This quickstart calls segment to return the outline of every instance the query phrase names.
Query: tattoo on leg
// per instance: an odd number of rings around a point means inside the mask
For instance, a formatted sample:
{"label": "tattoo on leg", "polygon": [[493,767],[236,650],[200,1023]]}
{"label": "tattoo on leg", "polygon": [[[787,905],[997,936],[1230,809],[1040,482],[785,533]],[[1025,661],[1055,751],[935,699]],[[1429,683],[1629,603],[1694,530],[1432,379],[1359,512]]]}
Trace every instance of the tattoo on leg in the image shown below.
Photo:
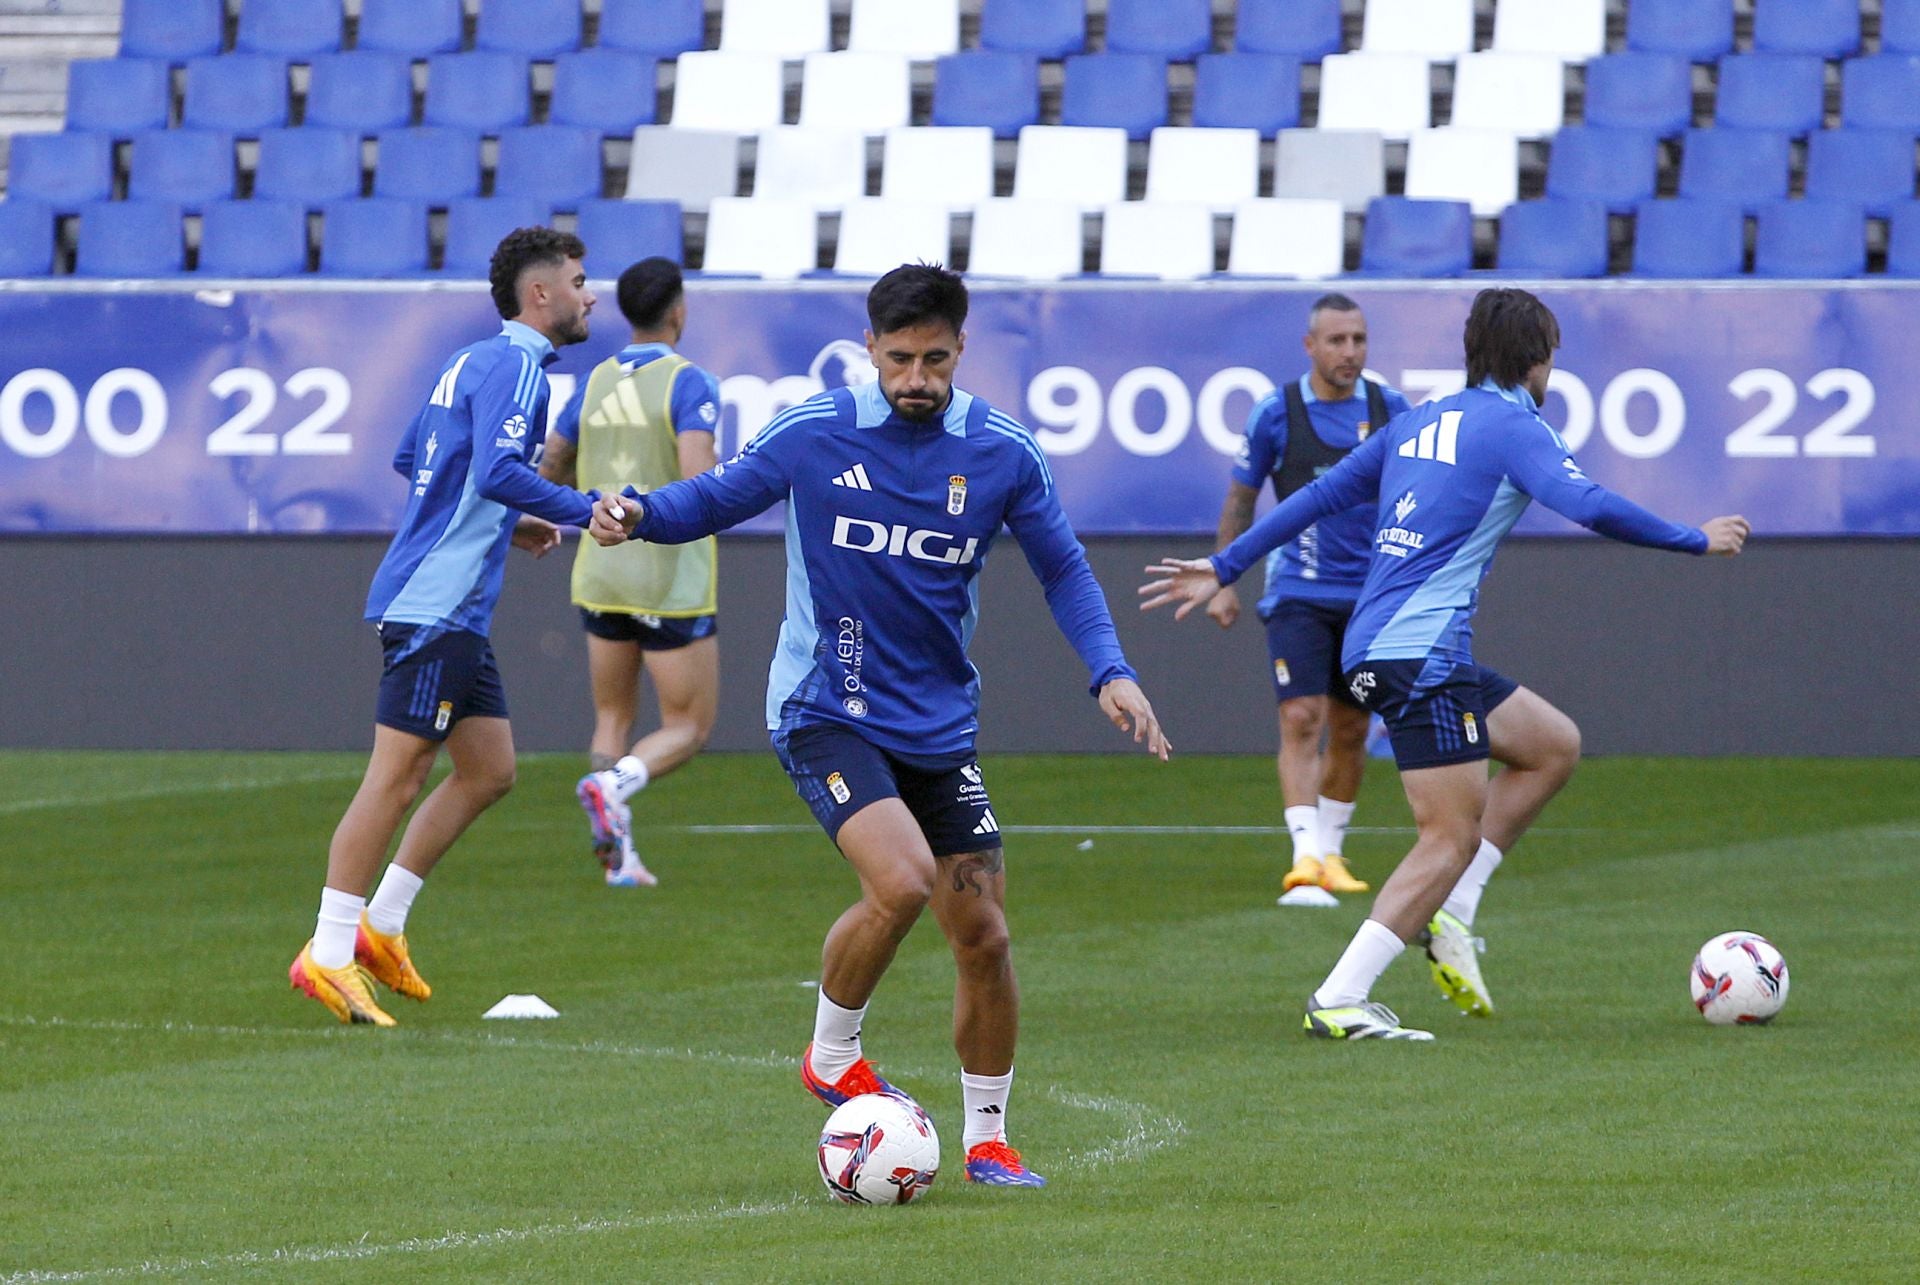
{"label": "tattoo on leg", "polygon": [[997,847],[984,851],[939,857],[937,861],[954,863],[948,870],[954,891],[961,892],[970,890],[977,896],[986,896],[985,889],[981,881],[983,876],[990,876],[1002,873],[1004,866],[1004,848]]}
{"label": "tattoo on leg", "polygon": [[595,751],[590,753],[590,770],[597,771],[611,770],[617,762],[617,756]]}

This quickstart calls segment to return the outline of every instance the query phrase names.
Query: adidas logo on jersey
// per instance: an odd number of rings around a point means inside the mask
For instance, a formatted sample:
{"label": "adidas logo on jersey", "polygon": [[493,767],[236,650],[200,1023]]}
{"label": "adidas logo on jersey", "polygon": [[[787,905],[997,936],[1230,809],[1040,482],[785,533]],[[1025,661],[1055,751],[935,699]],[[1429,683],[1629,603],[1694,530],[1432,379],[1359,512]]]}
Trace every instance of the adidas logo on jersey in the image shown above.
{"label": "adidas logo on jersey", "polygon": [[982,835],[995,834],[999,832],[999,827],[996,819],[989,807],[984,813],[979,823],[973,828],[972,833],[976,835]]}
{"label": "adidas logo on jersey", "polygon": [[1442,414],[1437,422],[1423,426],[1415,438],[1408,439],[1396,452],[1399,457],[1427,460],[1450,465],[1456,464],[1457,437],[1464,412],[1451,410]]}
{"label": "adidas logo on jersey", "polygon": [[834,485],[867,491],[874,490],[862,463],[856,463],[853,467],[832,479]]}

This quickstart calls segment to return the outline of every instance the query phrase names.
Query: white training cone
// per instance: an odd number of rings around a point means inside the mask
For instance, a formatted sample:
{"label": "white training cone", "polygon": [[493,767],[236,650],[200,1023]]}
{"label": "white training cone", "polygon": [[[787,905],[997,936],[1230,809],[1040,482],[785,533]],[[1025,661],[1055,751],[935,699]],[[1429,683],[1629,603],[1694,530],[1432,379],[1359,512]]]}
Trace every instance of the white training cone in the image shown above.
{"label": "white training cone", "polygon": [[1340,904],[1338,898],[1333,894],[1321,888],[1310,885],[1302,885],[1286,892],[1277,899],[1277,905],[1291,907],[1336,908]]}
{"label": "white training cone", "polygon": [[486,1019],[544,1019],[557,1018],[560,1013],[537,995],[525,994],[509,994],[482,1015]]}

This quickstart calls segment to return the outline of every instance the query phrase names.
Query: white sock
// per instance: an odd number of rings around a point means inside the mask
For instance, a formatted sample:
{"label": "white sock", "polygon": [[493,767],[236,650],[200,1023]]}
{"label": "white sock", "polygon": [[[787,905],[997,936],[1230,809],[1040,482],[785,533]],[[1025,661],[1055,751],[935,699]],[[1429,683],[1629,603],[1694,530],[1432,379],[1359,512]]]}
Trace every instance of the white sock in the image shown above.
{"label": "white sock", "polygon": [[1320,795],[1317,802],[1318,832],[1322,857],[1342,855],[1345,836],[1356,806],[1356,802],[1343,802]]}
{"label": "white sock", "polygon": [[1317,857],[1318,831],[1318,809],[1311,805],[1285,807],[1284,819],[1293,841],[1293,858],[1296,862],[1305,857]]}
{"label": "white sock", "polygon": [[862,1056],[861,1029],[867,1006],[856,1009],[845,1008],[834,1002],[821,987],[818,997],[813,1042],[809,1061],[815,1076],[831,1086]]}
{"label": "white sock", "polygon": [[1456,883],[1443,905],[1443,909],[1471,927],[1487,882],[1503,860],[1503,852],[1483,838],[1474,858]]}
{"label": "white sock", "polygon": [[1405,944],[1388,927],[1369,918],[1361,924],[1354,937],[1331,972],[1315,993],[1311,1002],[1314,1008],[1344,1007],[1367,1002],[1372,985],[1405,948]]}
{"label": "white sock", "polygon": [[960,1077],[962,1086],[965,1119],[962,1153],[980,1143],[1004,1138],[1007,1102],[1013,1078],[1012,1070],[1002,1076],[985,1076],[969,1074],[963,1070]]}
{"label": "white sock", "polygon": [[424,881],[422,877],[394,863],[389,865],[373,897],[366,907],[367,917],[373,928],[384,934],[397,935],[404,933],[407,917],[411,906]]}
{"label": "white sock", "polygon": [[366,905],[365,898],[324,886],[312,946],[312,956],[316,964],[325,968],[341,968],[352,962],[360,914]]}
{"label": "white sock", "polygon": [[615,802],[623,803],[646,786],[650,779],[650,773],[645,763],[637,757],[630,754],[623,757],[610,769],[602,774],[610,779],[611,791]]}

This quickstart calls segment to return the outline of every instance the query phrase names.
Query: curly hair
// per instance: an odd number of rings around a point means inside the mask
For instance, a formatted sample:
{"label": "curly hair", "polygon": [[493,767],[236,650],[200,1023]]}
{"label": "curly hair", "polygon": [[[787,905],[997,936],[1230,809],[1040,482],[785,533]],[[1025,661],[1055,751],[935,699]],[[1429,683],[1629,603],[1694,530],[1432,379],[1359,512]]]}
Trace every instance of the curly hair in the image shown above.
{"label": "curly hair", "polygon": [[521,312],[517,288],[522,273],[529,267],[553,264],[584,257],[587,249],[578,237],[546,227],[523,227],[514,230],[501,240],[491,259],[489,277],[492,297],[501,318],[512,319]]}
{"label": "curly hair", "polygon": [[1533,367],[1550,359],[1562,340],[1557,320],[1544,303],[1527,291],[1508,287],[1483,290],[1474,299],[1463,333],[1468,387],[1476,387],[1490,377],[1503,388],[1519,386]]}

